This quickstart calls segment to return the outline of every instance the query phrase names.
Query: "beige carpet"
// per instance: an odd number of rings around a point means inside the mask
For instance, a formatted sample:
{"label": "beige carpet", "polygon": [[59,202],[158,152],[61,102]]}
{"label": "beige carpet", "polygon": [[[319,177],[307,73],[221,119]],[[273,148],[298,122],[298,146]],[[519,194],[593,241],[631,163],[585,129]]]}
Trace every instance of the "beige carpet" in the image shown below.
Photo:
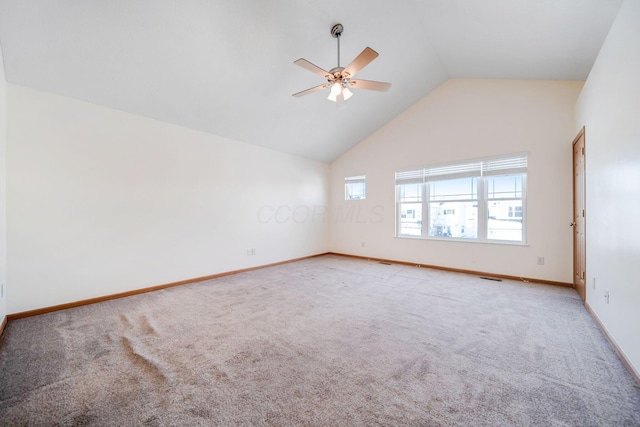
{"label": "beige carpet", "polygon": [[10,322],[0,344],[0,425],[114,425],[187,426],[191,425],[312,426],[501,426],[640,426],[640,391],[571,289],[507,281],[493,282],[466,275],[331,256],[327,256],[122,299]]}

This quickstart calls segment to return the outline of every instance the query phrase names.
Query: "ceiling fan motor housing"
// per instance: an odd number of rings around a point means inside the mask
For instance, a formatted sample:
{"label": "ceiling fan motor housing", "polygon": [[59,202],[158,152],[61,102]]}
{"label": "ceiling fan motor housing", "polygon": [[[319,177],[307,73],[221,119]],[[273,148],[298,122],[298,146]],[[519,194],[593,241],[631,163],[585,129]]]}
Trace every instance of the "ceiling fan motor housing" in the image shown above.
{"label": "ceiling fan motor housing", "polygon": [[347,76],[343,75],[344,67],[335,67],[330,70],[329,71],[330,77],[328,74],[328,80],[338,79],[340,78],[344,78]]}

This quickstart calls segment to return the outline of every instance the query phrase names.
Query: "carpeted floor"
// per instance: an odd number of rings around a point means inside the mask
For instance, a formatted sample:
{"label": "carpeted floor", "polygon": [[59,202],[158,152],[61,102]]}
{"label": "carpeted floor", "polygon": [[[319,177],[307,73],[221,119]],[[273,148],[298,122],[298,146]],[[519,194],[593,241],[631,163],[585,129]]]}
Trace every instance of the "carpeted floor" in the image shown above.
{"label": "carpeted floor", "polygon": [[494,282],[467,275],[332,256],[322,257],[141,295],[10,322],[0,344],[0,425],[111,425],[190,426],[195,425],[308,426],[640,426],[640,390],[616,356],[572,289],[510,281]]}

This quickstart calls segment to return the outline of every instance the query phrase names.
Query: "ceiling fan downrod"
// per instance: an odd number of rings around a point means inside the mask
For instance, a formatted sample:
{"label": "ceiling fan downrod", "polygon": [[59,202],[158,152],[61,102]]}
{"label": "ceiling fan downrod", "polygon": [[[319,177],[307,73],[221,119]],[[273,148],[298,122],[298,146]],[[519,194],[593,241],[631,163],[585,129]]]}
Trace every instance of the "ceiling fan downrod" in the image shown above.
{"label": "ceiling fan downrod", "polygon": [[335,68],[340,68],[340,37],[342,33],[343,29],[343,28],[342,24],[338,23],[339,24],[336,24],[332,27],[331,32],[332,37],[336,38],[337,40],[337,67]]}

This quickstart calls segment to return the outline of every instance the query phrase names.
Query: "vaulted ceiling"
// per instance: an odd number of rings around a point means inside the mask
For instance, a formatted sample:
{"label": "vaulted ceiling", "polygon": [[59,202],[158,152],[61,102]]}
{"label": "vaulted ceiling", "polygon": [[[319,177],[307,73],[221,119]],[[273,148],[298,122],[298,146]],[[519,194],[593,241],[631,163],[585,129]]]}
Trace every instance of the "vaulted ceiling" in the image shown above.
{"label": "vaulted ceiling", "polygon": [[[0,0],[0,38],[7,82],[78,99],[253,144],[260,145],[329,163],[449,78],[585,80],[623,0],[382,0],[327,0],[314,2],[295,0]],[[291,94],[324,83],[321,77],[292,64],[300,56],[327,70],[336,65],[336,42],[329,30],[338,21],[344,25],[341,46],[342,66],[352,60],[368,45],[381,55],[358,74],[359,78],[391,82],[393,87],[386,93],[358,90],[342,110],[326,99],[326,90],[296,99]]]}

